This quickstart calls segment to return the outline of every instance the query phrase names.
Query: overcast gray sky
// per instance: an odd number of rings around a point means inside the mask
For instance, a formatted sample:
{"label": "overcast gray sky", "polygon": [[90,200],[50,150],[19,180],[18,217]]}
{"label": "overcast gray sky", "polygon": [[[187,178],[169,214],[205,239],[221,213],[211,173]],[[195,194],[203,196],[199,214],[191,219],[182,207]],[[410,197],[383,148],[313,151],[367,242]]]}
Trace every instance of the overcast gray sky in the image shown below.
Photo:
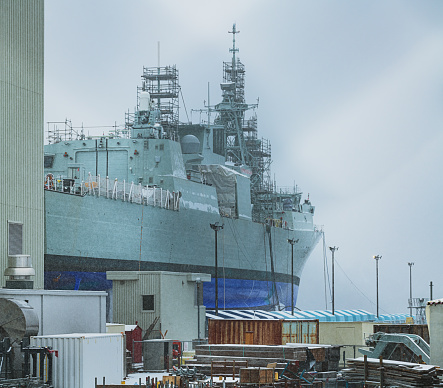
{"label": "overcast gray sky", "polygon": [[[443,149],[443,4],[442,0],[402,1],[369,0],[267,1],[261,0],[223,1],[79,0],[73,1],[45,0],[45,121],[72,120],[73,124],[89,126],[123,124],[125,111],[134,109],[143,66],[157,66],[160,41],[160,65],[177,65],[187,110],[203,108],[209,81],[211,104],[220,101],[219,84],[222,80],[222,62],[229,60],[232,35],[227,33],[235,22],[240,33],[237,37],[240,58],[246,67],[246,99],[253,104],[259,96],[258,118],[260,135],[272,141],[272,172],[280,186],[298,185],[316,206],[315,223],[324,225],[326,244],[338,246],[335,285],[335,309],[362,308],[375,313],[375,255],[382,255],[379,266],[380,313],[405,313],[409,294],[409,261],[413,263],[413,297],[429,297],[429,282],[434,282],[434,297],[443,297],[443,237],[442,175]],[[320,242],[304,268],[297,305],[303,309],[325,309],[323,251]],[[198,121],[198,114],[192,113],[192,121]],[[187,120],[183,109],[180,119]]]}

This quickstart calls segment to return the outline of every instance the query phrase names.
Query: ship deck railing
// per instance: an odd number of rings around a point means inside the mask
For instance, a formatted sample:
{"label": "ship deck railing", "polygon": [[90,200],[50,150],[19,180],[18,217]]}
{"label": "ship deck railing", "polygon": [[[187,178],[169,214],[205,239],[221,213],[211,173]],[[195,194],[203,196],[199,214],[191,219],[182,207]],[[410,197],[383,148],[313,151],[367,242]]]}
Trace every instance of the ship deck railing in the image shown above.
{"label": "ship deck railing", "polygon": [[48,174],[45,180],[45,190],[49,190],[67,194],[82,196],[90,195],[91,196],[104,197],[109,199],[149,206],[158,207],[170,210],[178,211],[180,207],[180,192],[174,192],[158,187],[143,186],[134,182],[118,181],[117,179],[111,180],[109,177],[103,178],[100,175],[96,176],[89,175],[85,181],[80,181],[72,179],[55,179]]}

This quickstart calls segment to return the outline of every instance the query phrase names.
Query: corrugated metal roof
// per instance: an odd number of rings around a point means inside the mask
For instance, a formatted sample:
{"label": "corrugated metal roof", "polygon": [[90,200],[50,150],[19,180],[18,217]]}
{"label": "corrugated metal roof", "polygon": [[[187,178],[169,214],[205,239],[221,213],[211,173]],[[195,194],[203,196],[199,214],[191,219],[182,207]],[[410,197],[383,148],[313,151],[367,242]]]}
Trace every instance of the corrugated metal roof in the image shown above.
{"label": "corrugated metal roof", "polygon": [[293,316],[290,311],[275,311],[253,310],[219,310],[217,317],[214,310],[207,310],[206,317],[210,319],[274,319],[297,320],[302,320],[317,319],[321,322],[370,322],[393,323],[406,323],[407,314],[386,314],[380,315],[378,319],[376,315],[364,310],[357,309],[355,310],[335,310],[333,315],[331,310],[295,311]]}

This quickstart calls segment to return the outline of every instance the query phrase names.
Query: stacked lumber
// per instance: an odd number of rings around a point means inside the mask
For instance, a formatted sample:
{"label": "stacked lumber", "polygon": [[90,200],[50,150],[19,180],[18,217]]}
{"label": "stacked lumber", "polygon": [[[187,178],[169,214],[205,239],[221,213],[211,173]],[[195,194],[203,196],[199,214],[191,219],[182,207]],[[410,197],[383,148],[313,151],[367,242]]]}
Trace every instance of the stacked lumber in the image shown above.
{"label": "stacked lumber", "polygon": [[240,368],[240,384],[252,384],[256,385],[271,384],[274,382],[274,369],[272,368],[248,367],[250,368]]}
{"label": "stacked lumber", "polygon": [[[324,372],[332,370],[338,370],[339,350],[339,346],[323,345],[298,344],[276,345],[240,345],[234,344],[230,345],[224,344],[222,345],[197,345],[195,349],[195,355],[193,359],[185,361],[187,366],[197,368],[199,372],[208,375],[228,375],[232,376],[232,366],[235,361],[236,369],[235,374],[238,375],[238,368],[242,362],[248,367],[257,367],[264,368],[271,364],[275,364],[275,372],[281,372],[289,362],[297,361],[303,364],[303,369],[308,370],[315,364],[315,370],[319,372]],[[229,367],[224,370],[217,370],[224,364]],[[214,363],[218,365],[214,369]]]}
{"label": "stacked lumber", "polygon": [[298,347],[282,345],[200,345],[196,346],[196,355],[222,356],[227,357],[258,358],[273,359],[294,360],[294,359],[302,361],[306,360],[306,349],[308,345]]}
{"label": "stacked lumber", "polygon": [[348,359],[346,363],[350,366],[346,369],[342,370],[343,377],[348,381],[364,381],[368,384],[374,384],[382,386],[419,387],[429,387],[440,386],[440,382],[438,375],[440,374],[439,367],[432,365],[427,365],[397,361],[360,357],[353,359]]}

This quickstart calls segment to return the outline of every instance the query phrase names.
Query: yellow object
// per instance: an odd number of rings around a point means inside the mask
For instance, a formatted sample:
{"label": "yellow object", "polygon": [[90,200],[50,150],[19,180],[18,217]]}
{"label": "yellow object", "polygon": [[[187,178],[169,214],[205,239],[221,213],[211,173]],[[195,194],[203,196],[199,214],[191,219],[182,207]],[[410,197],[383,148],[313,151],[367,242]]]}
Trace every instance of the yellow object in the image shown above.
{"label": "yellow object", "polygon": [[406,324],[414,324],[414,322],[413,317],[406,317]]}
{"label": "yellow object", "polygon": [[219,380],[221,381],[223,379],[222,376],[219,376]]}
{"label": "yellow object", "polygon": [[278,372],[275,372],[274,377],[275,381],[278,381]]}

